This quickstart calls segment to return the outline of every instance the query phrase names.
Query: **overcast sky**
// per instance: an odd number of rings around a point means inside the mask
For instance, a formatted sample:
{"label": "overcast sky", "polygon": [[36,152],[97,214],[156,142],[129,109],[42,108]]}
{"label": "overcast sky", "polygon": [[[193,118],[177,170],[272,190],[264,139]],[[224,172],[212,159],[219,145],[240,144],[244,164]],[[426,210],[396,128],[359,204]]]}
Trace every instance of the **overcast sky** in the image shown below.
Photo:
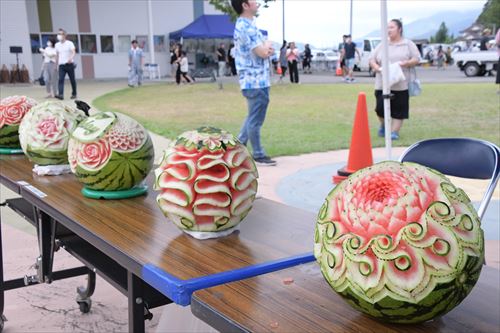
{"label": "overcast sky", "polygon": [[[342,35],[349,32],[350,0],[277,0],[269,3],[269,8],[261,8],[257,20],[258,28],[268,30],[270,40],[277,41],[282,41],[282,17],[283,3],[285,8],[285,36],[288,41],[308,42],[318,47],[327,47],[338,44]],[[473,9],[482,9],[487,0],[387,0],[388,18],[402,18],[405,24],[419,19],[428,17],[442,11],[459,11],[463,12]],[[380,2],[376,0],[353,0],[353,38],[356,39],[364,36],[372,31],[380,28]],[[446,17],[442,20],[446,22]]]}

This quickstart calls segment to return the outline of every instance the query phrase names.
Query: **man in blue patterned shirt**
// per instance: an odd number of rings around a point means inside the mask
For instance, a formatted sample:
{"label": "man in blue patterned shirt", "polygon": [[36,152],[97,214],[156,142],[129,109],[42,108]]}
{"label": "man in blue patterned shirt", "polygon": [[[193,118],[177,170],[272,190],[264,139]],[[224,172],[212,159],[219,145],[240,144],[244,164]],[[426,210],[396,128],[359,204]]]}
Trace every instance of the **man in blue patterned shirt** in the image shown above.
{"label": "man in blue patterned shirt", "polygon": [[259,29],[256,27],[254,17],[256,16],[259,6],[256,0],[231,0],[232,6],[239,16],[236,22],[234,34],[235,54],[235,63],[239,78],[240,87],[243,95],[247,100],[248,108],[248,114],[239,133],[238,138],[242,143],[246,145],[249,139],[253,149],[253,156],[257,165],[276,165],[276,161],[269,158],[265,153],[260,141],[260,134],[261,128],[264,122],[269,102],[270,76],[269,65],[269,57],[275,53],[271,43],[265,39]]}

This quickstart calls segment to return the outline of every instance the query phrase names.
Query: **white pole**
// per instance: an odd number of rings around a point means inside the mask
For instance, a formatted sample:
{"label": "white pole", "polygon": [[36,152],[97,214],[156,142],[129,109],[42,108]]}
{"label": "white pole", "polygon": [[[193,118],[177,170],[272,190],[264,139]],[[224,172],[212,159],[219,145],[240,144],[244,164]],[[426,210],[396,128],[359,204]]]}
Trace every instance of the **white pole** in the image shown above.
{"label": "white pole", "polygon": [[[389,71],[388,48],[387,23],[387,0],[380,0],[381,18],[381,27],[382,59],[382,74],[383,92],[383,96],[387,96],[390,94],[389,79]],[[387,160],[392,160],[391,152],[392,148],[391,135],[391,116],[390,99],[384,97],[384,116],[385,138],[386,152],[387,156]]]}
{"label": "white pole", "polygon": [[353,0],[351,0],[350,3],[350,22],[349,33],[352,37],[352,30],[353,8]]}
{"label": "white pole", "polygon": [[155,56],[153,32],[153,24],[152,5],[152,1],[148,0],[148,10],[149,30],[149,42],[150,58],[150,62],[151,64],[155,64]]}

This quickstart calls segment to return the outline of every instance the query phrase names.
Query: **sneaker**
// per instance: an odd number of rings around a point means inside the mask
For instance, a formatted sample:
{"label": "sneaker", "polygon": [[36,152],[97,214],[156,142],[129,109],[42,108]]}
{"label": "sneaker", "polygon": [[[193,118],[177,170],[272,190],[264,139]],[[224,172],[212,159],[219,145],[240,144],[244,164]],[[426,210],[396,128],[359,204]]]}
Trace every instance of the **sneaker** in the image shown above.
{"label": "sneaker", "polygon": [[70,99],[75,99],[78,97],[75,95],[71,95]]}
{"label": "sneaker", "polygon": [[354,83],[356,80],[353,78],[351,78],[350,81],[352,83]]}
{"label": "sneaker", "polygon": [[385,130],[384,126],[380,126],[378,130],[378,136],[380,137],[384,137],[385,135]]}
{"label": "sneaker", "polygon": [[61,100],[65,99],[62,97],[64,96],[59,95],[56,95],[55,98]]}
{"label": "sneaker", "polygon": [[254,159],[257,165],[266,166],[274,166],[278,163],[277,162],[273,160],[266,156],[263,157]]}
{"label": "sneaker", "polygon": [[398,132],[391,132],[391,140],[399,140],[399,136]]}

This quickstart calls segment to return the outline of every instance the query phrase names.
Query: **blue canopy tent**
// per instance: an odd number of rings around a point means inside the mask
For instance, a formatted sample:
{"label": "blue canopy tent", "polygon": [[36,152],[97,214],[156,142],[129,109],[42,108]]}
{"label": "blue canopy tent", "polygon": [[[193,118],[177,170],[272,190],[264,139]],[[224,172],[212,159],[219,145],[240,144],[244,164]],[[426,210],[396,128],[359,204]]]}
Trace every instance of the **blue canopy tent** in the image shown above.
{"label": "blue canopy tent", "polygon": [[[193,39],[216,39],[214,38],[224,39],[233,38],[233,36],[235,25],[230,19],[229,15],[203,15],[182,29],[170,33],[169,36],[170,40]],[[267,35],[267,31],[261,30],[264,35]]]}

